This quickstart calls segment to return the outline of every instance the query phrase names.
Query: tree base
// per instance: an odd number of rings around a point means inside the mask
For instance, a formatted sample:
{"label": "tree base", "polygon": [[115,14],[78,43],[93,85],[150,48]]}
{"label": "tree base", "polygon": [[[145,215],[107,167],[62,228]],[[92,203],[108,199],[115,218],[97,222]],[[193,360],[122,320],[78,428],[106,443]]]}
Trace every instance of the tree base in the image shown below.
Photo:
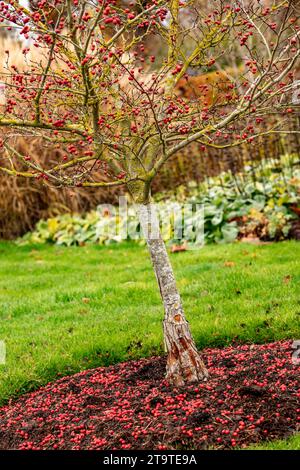
{"label": "tree base", "polygon": [[204,363],[196,347],[190,332],[188,322],[184,320],[180,322],[164,320],[164,327],[166,346],[168,353],[166,372],[166,379],[175,386],[182,386],[186,383],[194,383],[206,380],[209,375]]}

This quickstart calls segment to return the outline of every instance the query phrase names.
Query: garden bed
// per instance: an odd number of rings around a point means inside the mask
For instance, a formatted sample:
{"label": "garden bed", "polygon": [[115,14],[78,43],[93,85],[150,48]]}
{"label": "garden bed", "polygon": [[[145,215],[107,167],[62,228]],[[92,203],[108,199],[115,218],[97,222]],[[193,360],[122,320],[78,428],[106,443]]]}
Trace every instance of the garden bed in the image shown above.
{"label": "garden bed", "polygon": [[204,357],[210,372],[209,382],[177,388],[172,387],[164,380],[165,358],[157,357],[122,363],[116,366],[85,371],[56,381],[33,393],[28,394],[0,409],[0,449],[201,449],[214,448],[221,449],[241,447],[267,440],[286,437],[299,430],[300,418],[299,393],[299,366],[293,364],[291,357],[291,341],[283,341],[262,345],[247,345],[205,350]]}

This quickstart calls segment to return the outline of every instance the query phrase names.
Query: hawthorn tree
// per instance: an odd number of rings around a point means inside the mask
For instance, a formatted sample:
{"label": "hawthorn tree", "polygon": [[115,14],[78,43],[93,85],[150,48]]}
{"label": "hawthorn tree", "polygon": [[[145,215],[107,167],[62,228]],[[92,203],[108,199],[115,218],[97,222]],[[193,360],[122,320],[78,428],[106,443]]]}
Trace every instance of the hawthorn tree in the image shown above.
{"label": "hawthorn tree", "polygon": [[[1,145],[1,170],[9,175],[37,179],[57,187],[107,187],[125,185],[137,206],[140,222],[146,238],[165,311],[163,326],[167,359],[167,379],[176,385],[207,379],[208,373],[191,335],[166,249],[159,231],[159,224],[151,197],[151,182],[170,157],[191,143],[199,143],[199,153],[209,147],[223,148],[253,141],[264,133],[287,132],[285,124],[297,105],[297,100],[293,100],[297,87],[296,77],[299,60],[299,16],[296,5],[292,0],[270,2],[254,0],[228,2],[217,0],[211,2],[168,0],[138,0],[127,3],[116,0],[36,0],[31,11],[15,0],[0,2],[0,20],[4,28],[8,27],[26,41],[22,63],[14,64],[9,50],[2,52],[5,57],[0,80],[5,85],[6,103],[0,113]],[[64,149],[64,157],[55,164],[43,167],[30,155],[21,154],[15,146],[19,135],[29,138],[40,137],[44,145]],[[176,84],[184,82],[188,87],[193,69],[202,74],[215,70],[215,80],[200,81],[197,93],[188,101],[183,98]],[[280,129],[274,118],[281,115]]]}

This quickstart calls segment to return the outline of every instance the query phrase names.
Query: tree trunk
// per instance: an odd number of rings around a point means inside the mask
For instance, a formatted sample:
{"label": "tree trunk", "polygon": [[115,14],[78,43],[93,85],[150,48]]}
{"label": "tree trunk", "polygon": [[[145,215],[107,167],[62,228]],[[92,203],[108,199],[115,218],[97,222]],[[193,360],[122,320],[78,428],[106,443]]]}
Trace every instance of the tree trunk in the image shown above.
{"label": "tree trunk", "polygon": [[161,236],[155,205],[150,203],[137,205],[137,210],[142,229],[148,246],[164,306],[165,314],[163,324],[165,347],[168,355],[167,362],[166,378],[172,383],[177,386],[181,386],[186,382],[195,382],[206,379],[209,375],[196,347],[190,331],[189,325],[185,317],[179,293],[176,284],[173,271],[164,242]]}

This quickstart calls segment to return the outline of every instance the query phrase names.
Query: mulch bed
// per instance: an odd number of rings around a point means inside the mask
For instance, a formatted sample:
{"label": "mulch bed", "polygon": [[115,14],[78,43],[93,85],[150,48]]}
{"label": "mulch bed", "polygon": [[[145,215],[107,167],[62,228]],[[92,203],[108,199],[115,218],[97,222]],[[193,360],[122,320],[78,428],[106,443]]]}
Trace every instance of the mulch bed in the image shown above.
{"label": "mulch bed", "polygon": [[164,380],[165,358],[157,357],[124,363],[114,366],[85,371],[72,376],[63,378],[21,398],[0,409],[0,449],[152,449],[196,449],[245,447],[250,444],[277,438],[284,438],[300,429],[300,367],[292,363],[290,341],[260,345],[247,345],[205,350],[204,357],[210,372],[209,382],[177,388],[172,387]]}

